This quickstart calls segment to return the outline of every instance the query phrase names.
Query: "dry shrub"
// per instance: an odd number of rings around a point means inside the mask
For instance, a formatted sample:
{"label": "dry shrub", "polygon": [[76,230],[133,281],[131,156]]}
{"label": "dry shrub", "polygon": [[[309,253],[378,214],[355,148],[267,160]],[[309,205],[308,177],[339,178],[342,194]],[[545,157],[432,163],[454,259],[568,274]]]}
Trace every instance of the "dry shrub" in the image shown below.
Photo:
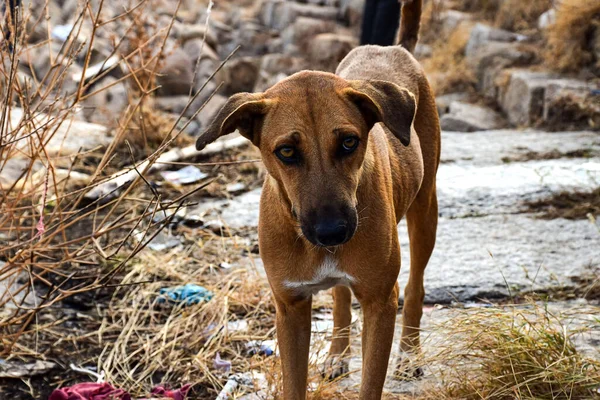
{"label": "dry shrub", "polygon": [[433,43],[437,38],[438,40],[441,33],[443,24],[442,18],[444,9],[444,2],[439,0],[430,0],[424,4],[421,19],[421,25],[419,42],[424,43]]}
{"label": "dry shrub", "polygon": [[503,0],[459,0],[456,5],[457,9],[461,11],[474,13],[481,18],[489,21],[493,21],[496,16],[499,9]]}
{"label": "dry shrub", "polygon": [[[179,132],[174,121],[168,123],[144,114],[143,101],[154,89],[151,78],[119,118],[120,124],[112,131],[114,138],[86,152],[66,146],[87,139],[82,129],[90,129],[89,135],[96,135],[88,126],[75,129],[75,116],[85,98],[93,95],[92,86],[120,66],[114,65],[96,76],[74,82],[71,70],[61,67],[83,59],[80,73],[90,67],[91,51],[76,40],[79,31],[86,23],[107,30],[129,19],[130,13],[125,10],[115,18],[92,24],[91,20],[100,21],[88,0],[79,5],[90,12],[78,14],[72,34],[54,57],[53,64],[42,77],[26,77],[18,61],[29,48],[40,45],[26,42],[27,10],[20,11],[16,30],[22,34],[11,36],[13,43],[10,49],[5,46],[0,47],[0,79],[3,83],[0,95],[0,249],[0,284],[0,296],[0,356],[4,359],[19,359],[42,358],[53,346],[36,339],[62,323],[54,314],[71,298],[105,289],[118,278],[118,274],[144,246],[131,237],[134,228],[147,234],[147,240],[162,230],[170,221],[165,212],[179,208],[181,201],[164,201],[141,175],[148,172],[141,167],[128,187],[113,190],[99,197],[86,197],[94,188],[108,181],[103,178],[115,171],[113,161],[129,164],[132,160],[127,149],[127,158],[117,157],[124,146],[120,145],[130,132],[132,119],[137,116],[139,125],[150,126],[144,133],[146,139],[154,131],[159,132],[160,143],[144,165],[148,167],[175,142]],[[123,80],[128,80],[146,66],[156,65],[149,59],[137,67],[125,68]],[[168,32],[160,30],[152,35],[154,42],[163,43]],[[121,65],[135,55],[115,48],[113,53],[120,53]],[[18,174],[11,174],[12,163],[18,163]],[[138,3],[136,9],[148,7],[147,0]],[[100,40],[99,29],[91,34]],[[105,55],[98,62],[105,62],[111,55]],[[125,38],[118,35],[116,43],[121,43]],[[134,52],[144,51],[141,44]],[[40,321],[52,321],[42,327]],[[49,12],[45,3],[42,14]],[[153,52],[153,58],[160,57],[159,53]],[[155,74],[151,67],[148,73]]]}
{"label": "dry shrub", "polygon": [[459,0],[456,5],[456,8],[461,11],[473,13],[479,18],[490,22],[503,29],[512,30],[523,30],[536,27],[539,16],[543,13],[551,8],[553,4],[552,0],[532,0],[528,1],[516,0]]}
{"label": "dry shrub", "polygon": [[[438,346],[439,352],[435,354],[430,362],[442,361],[440,369],[443,384],[431,391],[440,399],[492,399],[496,400],[521,399],[591,399],[599,397],[597,391],[600,386],[600,361],[585,356],[579,353],[574,344],[577,335],[599,322],[593,316],[597,309],[573,312],[573,315],[555,315],[544,306],[532,302],[528,306],[512,306],[503,308],[470,309],[459,312],[441,326],[447,344]],[[582,325],[581,332],[570,330],[562,323],[565,319],[575,325]]]}
{"label": "dry shrub", "polygon": [[585,129],[600,130],[600,102],[597,95],[589,93],[581,93],[564,91],[565,92],[548,102],[547,106],[548,110],[544,123],[548,129],[553,131],[566,130],[581,130]]}
{"label": "dry shrub", "polygon": [[594,60],[592,39],[596,34],[596,40],[600,40],[598,32],[600,28],[600,0],[563,0],[557,10],[556,22],[548,28],[546,32],[548,47],[545,56],[547,67],[562,72],[580,72],[582,68],[590,67],[600,68],[600,60]]}
{"label": "dry shrub", "polygon": [[471,27],[469,24],[463,23],[447,38],[440,38],[437,42],[432,45],[432,56],[422,61],[422,64],[425,70],[436,95],[459,91],[467,91],[471,90],[476,82],[475,77],[465,58],[465,49],[469,38]]}
{"label": "dry shrub", "polygon": [[528,29],[536,27],[539,16],[552,7],[552,0],[532,0],[528,1],[518,0],[503,0],[499,8],[495,19],[495,23],[499,28],[515,31]]}

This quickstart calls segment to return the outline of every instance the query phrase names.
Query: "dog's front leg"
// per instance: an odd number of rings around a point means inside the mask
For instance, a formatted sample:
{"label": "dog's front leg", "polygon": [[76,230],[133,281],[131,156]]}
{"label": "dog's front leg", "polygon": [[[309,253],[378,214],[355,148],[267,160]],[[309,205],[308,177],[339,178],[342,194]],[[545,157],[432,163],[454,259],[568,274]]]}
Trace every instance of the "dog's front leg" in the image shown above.
{"label": "dog's front leg", "polygon": [[307,298],[297,299],[285,301],[276,299],[276,325],[278,342],[282,363],[284,400],[301,400],[306,399],[309,351],[311,330],[311,315],[312,295]]}
{"label": "dog's front leg", "polygon": [[394,333],[396,315],[398,306],[398,286],[397,281],[388,296],[377,295],[377,297],[360,299],[364,317],[364,323],[362,335],[362,379],[359,400],[377,400],[381,399],[383,388],[385,382]]}

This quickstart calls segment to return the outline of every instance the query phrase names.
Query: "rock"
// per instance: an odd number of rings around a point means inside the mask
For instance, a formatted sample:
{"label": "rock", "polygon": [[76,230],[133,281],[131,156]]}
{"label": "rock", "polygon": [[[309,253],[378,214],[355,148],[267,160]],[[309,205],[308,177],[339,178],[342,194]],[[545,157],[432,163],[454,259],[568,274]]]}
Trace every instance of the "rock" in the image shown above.
{"label": "rock", "polygon": [[476,50],[468,60],[469,65],[475,73],[477,83],[478,91],[485,96],[495,100],[498,98],[499,88],[502,83],[499,79],[502,76],[501,71],[511,67],[524,66],[530,64],[535,60],[536,54],[535,50],[523,44],[514,42],[510,43],[502,42],[489,42],[487,45]]}
{"label": "rock", "polygon": [[435,99],[438,112],[439,116],[443,116],[443,115],[448,113],[450,108],[451,103],[456,102],[463,102],[467,101],[470,96],[468,92],[459,92],[457,93],[452,93],[438,96],[437,95]]}
{"label": "rock", "polygon": [[489,42],[513,42],[517,41],[521,42],[527,40],[526,36],[514,33],[479,23],[477,23],[471,31],[468,43],[465,50],[465,54],[467,58],[473,57],[476,53],[478,49],[489,45]]}
{"label": "rock", "polygon": [[199,59],[208,59],[219,62],[220,58],[216,51],[207,43],[203,43],[203,39],[189,39],[183,46],[183,50],[194,63]]}
{"label": "rock", "polygon": [[358,26],[361,21],[364,9],[365,0],[340,0],[339,11],[340,18],[341,18],[350,26]]}
{"label": "rock", "polygon": [[500,99],[500,105],[511,123],[517,126],[530,126],[538,122],[543,117],[545,89],[549,80],[556,77],[554,74],[546,72],[534,72],[526,70],[516,70],[511,72],[508,85],[505,92]]}
{"label": "rock", "polygon": [[563,78],[553,73],[547,72],[534,72],[526,70],[515,70],[509,72],[509,82],[500,102],[502,108],[509,118],[510,122],[518,126],[528,126],[541,123],[551,128],[558,129],[564,129],[597,128],[594,122],[599,118],[596,105],[599,101],[593,95],[593,91],[597,86],[582,80]]}
{"label": "rock", "polygon": [[260,59],[248,57],[232,59],[223,66],[223,78],[225,82],[224,92],[229,95],[241,92],[251,92],[254,88],[259,75],[259,65]]}
{"label": "rock", "polygon": [[[206,44],[202,45],[202,39],[191,39],[184,44],[183,49],[191,59],[193,64],[193,70],[196,74],[194,82],[194,89],[199,90],[206,81],[217,69],[221,62],[219,56],[211,47]],[[217,72],[214,78],[215,83],[223,80],[223,72],[221,71]]]}
{"label": "rock", "polygon": [[186,24],[175,21],[172,28],[172,36],[178,39],[183,46],[188,40],[197,39],[204,40],[205,35],[206,33],[206,41],[205,45],[207,45],[213,48],[218,48],[218,42],[217,37],[209,28],[207,31],[206,25],[202,24]]}
{"label": "rock", "polygon": [[[67,115],[65,119],[61,118],[56,119],[56,115],[49,115],[40,113],[36,113],[33,122],[37,127],[45,127],[37,132],[42,137],[46,137],[46,140],[51,137],[45,145],[45,152],[46,156],[63,155],[61,156],[76,154],[81,151],[92,149],[101,146],[106,146],[113,140],[108,135],[108,131],[105,126],[74,120]],[[24,115],[22,108],[12,107],[8,129],[16,131],[21,130],[22,132],[15,133],[15,138],[30,133],[28,128],[22,129],[21,122]],[[20,152],[11,157],[21,157],[27,154],[32,154],[33,150],[29,148],[31,141],[24,140],[20,140],[16,147]]]}
{"label": "rock", "polygon": [[[16,156],[3,160],[2,170],[0,176],[0,185],[5,188],[9,188],[18,181],[24,184],[30,180],[26,172],[29,168],[31,171],[31,175],[34,175],[41,170],[45,168],[40,161],[36,161],[31,165],[31,160],[27,158],[17,158]],[[36,186],[39,182],[35,182]],[[1,267],[2,262],[0,262]]]}
{"label": "rock", "polygon": [[200,112],[197,117],[197,121],[199,122],[201,129],[205,129],[212,121],[218,112],[223,107],[227,100],[227,97],[217,94],[212,97]]}
{"label": "rock", "polygon": [[300,57],[296,57],[284,54],[269,54],[262,57],[261,61],[260,70],[272,74],[280,72],[287,74],[292,74],[308,67],[306,61]]}
{"label": "rock", "polygon": [[[215,80],[207,82],[205,87],[201,91],[194,96],[196,96],[188,108],[184,115],[188,118],[192,118],[192,117],[215,92],[218,86]],[[198,79],[196,85],[196,90],[200,90],[205,83],[205,79]]]}
{"label": "rock", "polygon": [[339,63],[352,49],[358,45],[358,41],[355,37],[333,33],[326,33],[315,36],[309,45],[309,58],[317,65],[325,70],[334,71]]}
{"label": "rock", "polygon": [[52,60],[56,61],[62,46],[60,43],[54,42],[50,42],[50,46],[45,46],[35,47],[31,46],[23,50],[19,55],[19,60],[21,64],[27,68],[29,73],[33,76],[35,75],[36,80],[41,81],[52,67]]}
{"label": "rock", "polygon": [[600,129],[600,97],[591,93],[597,87],[588,82],[572,79],[556,79],[550,81],[546,87],[544,95],[543,124],[554,130],[563,129],[576,130],[592,128],[597,130]]}
{"label": "rock", "polygon": [[591,47],[594,58],[596,62],[595,64],[596,66],[596,70],[598,71],[598,75],[600,75],[600,26],[596,25],[596,27],[594,31],[594,36],[591,42]]}
{"label": "rock", "polygon": [[415,58],[420,59],[431,57],[433,53],[432,47],[430,45],[419,43],[417,43],[414,53]]}
{"label": "rock", "polygon": [[259,92],[263,92],[289,76],[284,73],[280,73],[272,75],[265,74],[265,76],[260,79],[255,88],[255,91]]}
{"label": "rock", "polygon": [[339,5],[339,0],[307,0],[307,3],[315,5],[323,6],[338,7]]}
{"label": "rock", "polygon": [[268,50],[269,43],[272,39],[271,35],[265,27],[254,21],[242,21],[237,29],[232,32],[231,39],[228,43],[222,43],[219,47],[219,53],[221,58],[225,58],[239,46],[240,46],[235,55],[239,57],[246,56],[256,56],[266,54]]}
{"label": "rock", "polygon": [[259,17],[262,24],[274,30],[281,31],[295,21],[299,17],[308,17],[329,20],[337,20],[339,16],[338,8],[329,6],[319,6],[311,4],[302,4],[289,1],[273,0],[267,0],[263,2]]}
{"label": "rock", "polygon": [[228,236],[226,226],[219,220],[210,220],[205,223],[203,227],[205,229],[207,229],[219,236]]}
{"label": "rock", "polygon": [[538,29],[543,30],[554,24],[556,21],[556,9],[552,8],[540,15],[538,19]]}
{"label": "rock", "polygon": [[24,363],[17,361],[3,361],[0,364],[0,378],[23,379],[39,375],[46,375],[51,370],[55,368],[56,364],[52,362],[37,360],[31,363]]}
{"label": "rock", "polygon": [[465,103],[458,101],[453,101],[450,105],[448,114],[443,115],[440,121],[442,130],[450,131],[471,132],[498,129],[507,125],[500,114],[486,107]]}
{"label": "rock", "polygon": [[283,39],[279,37],[273,39],[269,41],[267,50],[267,54],[283,53],[284,49],[284,46]]}
{"label": "rock", "polygon": [[182,113],[190,99],[189,95],[178,95],[176,96],[158,96],[154,98],[154,103],[157,109],[170,113],[176,114],[178,115]]}
{"label": "rock", "polygon": [[201,130],[200,123],[195,120],[193,120],[188,122],[186,121],[183,125],[181,129],[183,129],[183,132],[192,137],[196,137],[200,135],[201,134]]}
{"label": "rock", "polygon": [[129,99],[126,85],[123,81],[119,81],[110,75],[97,82],[92,88],[92,91],[97,93],[87,98],[82,102],[84,115],[85,119],[89,122],[95,123],[107,126],[116,126],[119,118],[127,108],[129,103]]}
{"label": "rock", "polygon": [[465,22],[469,22],[473,20],[473,14],[450,9],[442,12],[440,18],[442,22],[442,35],[449,36],[452,32],[458,28],[458,26]]}
{"label": "rock", "polygon": [[303,58],[290,56],[283,54],[270,54],[263,56],[261,62],[259,76],[255,86],[254,91],[260,92],[264,91],[289,75],[300,71],[307,68],[307,63]]}
{"label": "rock", "polygon": [[[231,40],[231,36],[234,30],[231,26],[222,22],[215,18],[211,18],[209,26],[213,29],[217,38],[217,43],[222,43]],[[205,16],[203,20],[205,20]]]}
{"label": "rock", "polygon": [[[509,175],[512,181],[507,181],[506,185],[515,185],[518,180],[520,185],[512,193],[516,196],[534,196],[541,190],[546,190],[542,181],[534,182],[536,173],[541,168],[546,176],[550,164],[541,165],[533,162],[537,155],[557,154],[556,159],[549,159],[548,163],[558,164],[556,169],[572,170],[574,174],[558,182],[549,182],[553,186],[560,187],[566,180],[576,177],[577,169],[582,167],[580,160],[571,160],[561,157],[561,152],[565,157],[569,154],[583,154],[587,156],[600,158],[600,136],[596,133],[588,131],[580,132],[547,132],[543,131],[504,129],[505,130],[486,131],[479,134],[451,132],[442,131],[442,141],[443,145],[441,159],[443,174],[451,167],[456,168],[457,173],[445,175],[446,178],[455,180],[462,175],[463,179],[473,178],[485,180],[486,175],[504,178]],[[446,216],[457,216],[457,213],[447,213],[448,208],[461,207],[458,197],[467,195],[461,189],[455,191],[451,199],[443,200]],[[507,207],[496,211],[501,213],[518,212],[519,203],[512,197]],[[523,160],[530,164],[538,164],[529,168],[527,181],[524,176],[527,169],[517,160]],[[487,185],[499,187],[501,183],[491,180]],[[561,161],[578,161],[570,164],[558,163]],[[588,170],[578,172],[582,174],[593,173]],[[462,174],[458,172],[462,165],[464,169]],[[510,190],[503,190],[500,194],[506,194]],[[574,181],[583,181],[578,176]],[[469,149],[476,149],[476,151],[466,151]],[[508,164],[506,160],[514,160]],[[448,194],[448,186],[444,189]],[[560,179],[556,177],[547,179]],[[497,202],[490,205],[496,206]],[[494,164],[494,168],[488,167]]]}
{"label": "rock", "polygon": [[281,36],[283,43],[284,52],[288,54],[295,54],[306,49],[307,45],[316,35],[334,31],[336,26],[334,22],[315,18],[303,17],[298,17],[295,21],[281,32]]}
{"label": "rock", "polygon": [[195,66],[192,60],[186,52],[182,48],[177,48],[166,55],[163,63],[157,76],[157,83],[161,86],[158,90],[159,95],[168,96],[190,94],[194,79],[193,73]]}

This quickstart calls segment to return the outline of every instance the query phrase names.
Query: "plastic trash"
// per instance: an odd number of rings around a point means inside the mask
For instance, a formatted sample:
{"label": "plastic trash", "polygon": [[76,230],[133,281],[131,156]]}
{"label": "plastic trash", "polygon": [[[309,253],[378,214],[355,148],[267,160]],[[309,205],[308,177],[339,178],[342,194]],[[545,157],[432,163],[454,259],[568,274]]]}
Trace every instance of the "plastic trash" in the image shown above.
{"label": "plastic trash", "polygon": [[236,374],[231,376],[226,383],[216,399],[217,400],[226,400],[230,398],[234,393],[237,388],[241,385],[245,385],[249,386],[254,384],[250,373],[245,373],[243,374]]}
{"label": "plastic trash", "polygon": [[[160,231],[146,246],[152,250],[157,251],[163,251],[167,249],[175,247],[181,243],[180,239],[174,236],[171,236],[163,231]],[[146,241],[150,239],[151,235],[149,234],[144,235],[144,232],[137,231],[133,233],[135,238],[138,242]]]}
{"label": "plastic trash", "polygon": [[213,296],[213,293],[201,286],[194,284],[186,284],[186,285],[169,288],[164,288],[160,289],[160,295],[157,302],[162,303],[168,302],[173,303],[183,303],[186,305],[192,305],[211,300]]}
{"label": "plastic trash", "polygon": [[275,349],[276,345],[274,340],[266,340],[262,341],[258,340],[254,340],[246,343],[246,348],[249,356],[257,355],[261,355],[270,356],[275,354]]}
{"label": "plastic trash", "polygon": [[56,25],[51,31],[51,37],[62,42],[65,42],[69,36],[74,27],[73,25]]}
{"label": "plastic trash", "polygon": [[227,329],[229,333],[231,333],[244,332],[248,330],[249,325],[247,321],[242,319],[238,320],[227,321]]}
{"label": "plastic trash", "polygon": [[229,372],[231,369],[232,365],[230,361],[222,359],[219,352],[217,352],[214,360],[213,363],[214,368],[219,371],[225,372]]}
{"label": "plastic trash", "polygon": [[205,178],[209,175],[204,173],[198,168],[194,166],[188,166],[176,171],[162,171],[161,176],[167,181],[173,184],[180,185],[193,183]]}

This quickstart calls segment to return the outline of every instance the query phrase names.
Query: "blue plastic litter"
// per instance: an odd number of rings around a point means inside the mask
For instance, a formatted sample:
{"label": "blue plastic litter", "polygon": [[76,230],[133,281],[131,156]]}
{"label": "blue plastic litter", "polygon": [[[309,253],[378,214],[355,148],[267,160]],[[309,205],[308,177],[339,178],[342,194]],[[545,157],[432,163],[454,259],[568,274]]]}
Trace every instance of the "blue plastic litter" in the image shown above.
{"label": "blue plastic litter", "polygon": [[171,303],[183,303],[186,305],[192,305],[211,300],[213,296],[213,293],[201,286],[194,284],[186,284],[186,285],[169,288],[164,288],[160,289],[160,295],[158,299],[159,304],[167,301]]}
{"label": "blue plastic litter", "polygon": [[247,352],[249,356],[258,355],[270,356],[275,354],[275,340],[266,340],[262,341],[254,340],[247,343],[246,346]]}

